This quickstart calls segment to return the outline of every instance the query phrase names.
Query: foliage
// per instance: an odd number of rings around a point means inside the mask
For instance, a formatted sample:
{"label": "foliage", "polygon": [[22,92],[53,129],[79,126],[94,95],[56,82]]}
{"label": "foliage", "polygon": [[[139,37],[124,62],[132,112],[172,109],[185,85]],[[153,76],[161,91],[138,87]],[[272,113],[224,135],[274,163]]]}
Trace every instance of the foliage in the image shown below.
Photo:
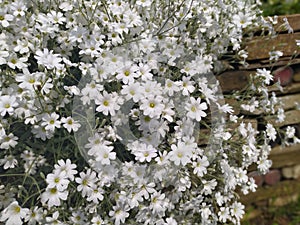
{"label": "foliage", "polygon": [[263,15],[265,16],[284,15],[299,14],[300,12],[300,1],[298,0],[283,0],[285,1],[279,0],[265,0],[262,5]]}

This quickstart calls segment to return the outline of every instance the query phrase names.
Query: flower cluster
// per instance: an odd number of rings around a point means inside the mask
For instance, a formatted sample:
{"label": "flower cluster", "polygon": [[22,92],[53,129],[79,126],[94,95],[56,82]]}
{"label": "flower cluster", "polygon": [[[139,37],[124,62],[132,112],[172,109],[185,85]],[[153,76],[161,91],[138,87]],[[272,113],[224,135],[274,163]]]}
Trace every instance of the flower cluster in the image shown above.
{"label": "flower cluster", "polygon": [[[10,224],[140,224],[174,225],[179,224],[214,224],[230,221],[238,225],[244,213],[244,206],[238,201],[236,190],[245,194],[256,189],[255,181],[247,176],[247,168],[255,162],[262,173],[266,172],[271,165],[268,156],[270,149],[269,142],[277,137],[271,124],[266,125],[266,131],[260,132],[249,123],[243,123],[243,117],[234,114],[233,108],[225,103],[218,83],[212,73],[223,70],[219,58],[227,52],[238,52],[237,57],[243,61],[248,54],[240,48],[243,34],[265,24],[254,1],[224,0],[215,1],[143,0],[124,1],[120,0],[95,1],[83,0],[47,1],[5,0],[0,2],[0,150],[0,163],[3,167],[0,182],[0,221]],[[269,114],[279,113],[275,96],[269,96],[266,86],[273,81],[269,70],[258,70],[253,79],[253,85],[249,85],[244,109],[251,111],[260,109]],[[287,128],[288,141],[295,138],[295,130]],[[250,92],[258,94],[259,98],[250,98]],[[275,59],[281,55],[276,52]]]}

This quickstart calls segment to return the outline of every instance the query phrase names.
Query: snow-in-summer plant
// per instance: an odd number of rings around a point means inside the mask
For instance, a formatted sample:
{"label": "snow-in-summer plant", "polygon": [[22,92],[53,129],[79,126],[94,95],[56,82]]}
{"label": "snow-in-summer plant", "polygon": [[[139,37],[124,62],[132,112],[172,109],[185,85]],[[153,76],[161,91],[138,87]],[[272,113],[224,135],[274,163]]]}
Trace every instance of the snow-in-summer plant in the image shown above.
{"label": "snow-in-summer plant", "polygon": [[[257,164],[258,170],[265,174],[271,165],[268,155],[271,149],[269,142],[276,139],[276,131],[272,124],[266,124],[266,131],[258,131],[251,123],[247,123],[225,102],[214,74],[223,70],[219,58],[229,53],[235,61],[244,61],[248,54],[241,48],[243,35],[249,35],[259,27],[267,27],[256,2],[239,0],[68,0],[62,1],[50,0],[0,0],[0,165],[0,221],[8,225],[27,224],[152,224],[161,225],[239,223],[244,213],[244,207],[239,201],[239,194],[245,194],[256,189],[255,181],[247,176],[247,168],[252,164]],[[276,114],[282,121],[284,115],[275,95],[268,95],[267,86],[273,81],[270,71],[261,69],[254,74],[248,88],[242,92],[236,92],[233,97],[244,102],[243,109],[248,111],[261,110],[267,114]],[[295,132],[290,128],[287,135],[296,142]]]}

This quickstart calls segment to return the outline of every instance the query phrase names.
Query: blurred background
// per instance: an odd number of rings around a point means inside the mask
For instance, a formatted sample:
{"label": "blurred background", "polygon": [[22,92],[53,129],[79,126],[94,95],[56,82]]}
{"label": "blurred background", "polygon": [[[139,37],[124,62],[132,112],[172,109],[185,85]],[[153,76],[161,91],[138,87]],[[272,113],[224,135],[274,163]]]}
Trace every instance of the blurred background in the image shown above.
{"label": "blurred background", "polygon": [[300,13],[300,0],[263,0],[262,3],[263,3],[262,7],[264,14],[264,16],[283,15],[292,14],[296,14]]}

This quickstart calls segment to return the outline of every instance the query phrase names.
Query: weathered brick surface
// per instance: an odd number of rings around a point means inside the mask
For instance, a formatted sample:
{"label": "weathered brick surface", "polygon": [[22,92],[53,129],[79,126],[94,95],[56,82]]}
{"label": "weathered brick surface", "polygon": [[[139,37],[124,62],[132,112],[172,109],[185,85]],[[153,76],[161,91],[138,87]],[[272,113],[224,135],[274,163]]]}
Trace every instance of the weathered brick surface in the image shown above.
{"label": "weathered brick surface", "polygon": [[281,51],[283,52],[283,56],[289,56],[299,54],[299,48],[296,44],[295,40],[299,40],[300,38],[300,33],[292,33],[290,34],[281,34],[275,37],[276,38],[267,37],[263,38],[259,37],[253,38],[247,45],[248,56],[248,60],[267,59],[269,58],[269,52],[274,50],[273,46],[276,46],[276,50]]}
{"label": "weathered brick surface", "polygon": [[216,77],[220,84],[221,88],[224,93],[231,92],[229,91],[241,90],[245,88],[249,83],[250,74],[255,74],[255,71],[243,71],[237,70],[239,71],[233,70],[235,71],[227,71],[221,74]]}
{"label": "weathered brick surface", "polygon": [[286,167],[282,169],[282,176],[287,179],[290,179],[294,177],[294,169],[291,165],[291,167]]}
{"label": "weathered brick surface", "polygon": [[292,14],[294,15],[283,16],[285,15],[279,16],[278,17],[278,22],[276,26],[275,24],[275,30],[278,32],[284,31],[284,28],[283,30],[282,26],[284,23],[285,18],[288,18],[288,21],[291,27],[293,28],[294,32],[300,31],[300,14]]}
{"label": "weathered brick surface", "polygon": [[281,177],[281,172],[277,169],[272,169],[274,170],[270,170],[264,177],[264,180],[267,185],[275,185],[280,181]]}
{"label": "weathered brick surface", "polygon": [[[229,71],[224,72],[217,77],[224,93],[231,93],[237,90],[243,90],[248,84],[250,75],[256,73],[257,68],[265,68],[271,70],[274,77],[274,82],[280,80],[283,87],[279,88],[276,86],[269,86],[267,91],[276,93],[278,100],[284,103],[283,107],[285,111],[286,120],[283,122],[276,122],[277,117],[271,117],[264,115],[262,111],[257,110],[251,113],[245,111],[239,108],[243,102],[237,101],[227,102],[234,105],[235,111],[246,118],[250,118],[260,124],[261,121],[275,123],[276,128],[285,129],[286,126],[292,126],[296,128],[296,135],[300,136],[300,110],[298,109],[300,105],[300,49],[296,44],[296,40],[300,40],[300,14],[296,15],[288,16],[288,20],[291,26],[294,30],[294,33],[289,34],[280,27],[284,21],[284,16],[279,17],[276,29],[280,34],[273,38],[269,37],[263,38],[256,36],[246,43],[246,48],[248,51],[247,67],[241,65],[237,67],[228,66]],[[300,196],[300,144],[287,146],[279,145],[283,142],[279,139],[272,146],[270,158],[273,162],[271,170],[266,175],[262,176],[258,173],[255,165],[252,165],[249,170],[248,176],[253,177],[258,187],[256,192],[242,197],[242,202],[248,205],[250,204],[259,207],[264,207],[270,205],[281,206],[295,200],[297,196]],[[283,52],[283,56],[276,62],[269,60],[269,51],[278,50]],[[259,129],[263,129],[263,126],[259,125]]]}
{"label": "weathered brick surface", "polygon": [[257,171],[253,171],[249,173],[248,172],[248,176],[253,178],[254,179],[257,186],[260,187],[263,185],[264,181],[264,176],[262,175]]}
{"label": "weathered brick surface", "polygon": [[282,67],[278,68],[273,72],[274,78],[274,82],[276,82],[280,81],[280,84],[283,86],[285,86],[291,83],[293,79],[294,72],[292,68],[292,67],[287,66],[289,67]]}

